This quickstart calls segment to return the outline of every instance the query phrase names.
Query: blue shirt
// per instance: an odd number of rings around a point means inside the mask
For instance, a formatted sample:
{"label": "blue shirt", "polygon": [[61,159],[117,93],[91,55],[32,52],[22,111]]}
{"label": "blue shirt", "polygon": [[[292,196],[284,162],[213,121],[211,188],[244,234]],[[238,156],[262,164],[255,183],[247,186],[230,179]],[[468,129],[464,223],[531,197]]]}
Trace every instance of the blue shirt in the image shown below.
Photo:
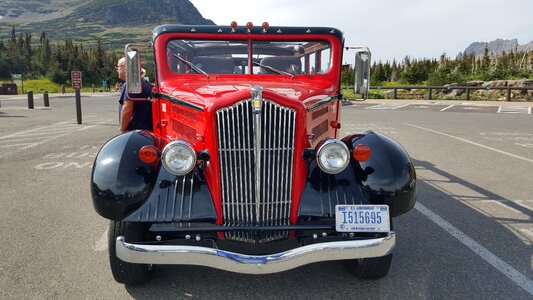
{"label": "blue shirt", "polygon": [[[153,131],[152,110],[152,102],[147,100],[146,101],[138,100],[133,100],[133,109],[132,116],[127,129],[130,130],[140,129]],[[130,98],[142,98],[147,99],[151,97],[152,86],[146,81],[142,79],[142,90],[141,94],[129,94]],[[119,112],[120,112],[124,101],[128,99],[128,95],[126,91],[126,82],[122,87],[120,99],[119,98],[120,107]],[[120,113],[119,114],[119,120],[120,118]]]}

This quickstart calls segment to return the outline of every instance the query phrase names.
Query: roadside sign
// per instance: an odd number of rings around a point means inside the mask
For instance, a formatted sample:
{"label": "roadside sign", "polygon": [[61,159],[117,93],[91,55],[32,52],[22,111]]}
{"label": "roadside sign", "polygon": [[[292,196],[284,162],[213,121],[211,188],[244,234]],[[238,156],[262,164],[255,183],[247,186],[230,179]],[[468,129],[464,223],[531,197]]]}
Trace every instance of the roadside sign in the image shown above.
{"label": "roadside sign", "polygon": [[22,74],[10,74],[12,75],[12,79],[15,84],[17,84],[17,86],[21,86],[22,84]]}
{"label": "roadside sign", "polygon": [[81,71],[71,71],[71,76],[72,88],[76,90],[78,90],[82,88],[82,75]]}
{"label": "roadside sign", "polygon": [[17,86],[21,87],[22,93],[24,93],[24,88],[23,83],[22,74],[13,74],[12,72],[11,77],[12,75],[12,80]]}

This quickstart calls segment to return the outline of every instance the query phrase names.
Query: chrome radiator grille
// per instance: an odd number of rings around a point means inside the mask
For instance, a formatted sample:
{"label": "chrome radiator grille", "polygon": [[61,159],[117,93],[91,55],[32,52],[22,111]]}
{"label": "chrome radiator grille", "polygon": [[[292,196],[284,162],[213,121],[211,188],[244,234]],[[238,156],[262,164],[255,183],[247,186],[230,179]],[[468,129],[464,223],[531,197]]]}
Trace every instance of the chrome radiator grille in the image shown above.
{"label": "chrome radiator grille", "polygon": [[[262,109],[257,115],[253,112],[251,99],[247,99],[229,107],[218,110],[216,114],[218,130],[218,140],[221,175],[224,226],[285,225],[289,224],[291,200],[296,112],[292,109],[284,107],[264,99]],[[241,232],[234,235],[234,239],[247,240],[247,234]],[[265,240],[276,239],[272,237],[265,237]]]}

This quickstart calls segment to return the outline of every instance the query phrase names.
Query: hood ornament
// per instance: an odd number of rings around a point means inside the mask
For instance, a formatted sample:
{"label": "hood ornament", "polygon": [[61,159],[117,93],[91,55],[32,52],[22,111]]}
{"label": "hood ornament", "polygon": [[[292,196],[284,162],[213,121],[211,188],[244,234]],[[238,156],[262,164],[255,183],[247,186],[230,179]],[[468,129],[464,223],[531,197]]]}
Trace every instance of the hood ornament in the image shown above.
{"label": "hood ornament", "polygon": [[251,88],[252,106],[252,112],[255,114],[260,114],[262,110],[262,105],[263,101],[262,96],[263,88],[260,86],[254,86]]}

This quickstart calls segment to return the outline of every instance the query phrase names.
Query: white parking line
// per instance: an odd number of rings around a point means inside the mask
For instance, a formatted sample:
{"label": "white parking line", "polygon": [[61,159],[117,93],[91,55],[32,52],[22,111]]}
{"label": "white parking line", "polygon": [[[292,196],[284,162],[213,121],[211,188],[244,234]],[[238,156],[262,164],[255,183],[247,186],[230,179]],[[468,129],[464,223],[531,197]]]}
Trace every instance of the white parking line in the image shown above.
{"label": "white parking line", "polygon": [[415,209],[421,213],[437,225],[446,231],[479,256],[530,294],[533,295],[533,282],[517,270],[467,235],[463,232],[418,202],[415,205]]}
{"label": "white parking line", "polygon": [[405,107],[411,104],[400,104],[382,103],[380,104],[368,107],[364,108],[366,109],[377,110],[393,110],[404,107]]}
{"label": "white parking line", "polygon": [[16,133],[0,137],[0,139],[3,139],[8,138],[13,136],[17,136],[25,133],[32,132],[42,129],[50,127],[59,125],[64,124],[71,122],[72,121],[63,121],[65,122],[61,122],[49,125],[36,128],[29,130]]}
{"label": "white parking line", "polygon": [[385,104],[377,104],[379,105],[370,106],[363,109],[380,109],[378,108],[382,106]]}
{"label": "white parking line", "polygon": [[395,110],[399,108],[402,108],[407,106],[411,104],[406,104],[404,105],[398,106],[391,109]]}
{"label": "white parking line", "polygon": [[[75,127],[69,128],[68,132],[61,131],[55,132],[55,134],[51,136],[44,136],[42,140],[29,143],[18,143],[13,145],[5,144],[0,147],[4,148],[9,147],[20,147],[19,150],[25,150],[45,143],[73,133],[83,131],[108,122],[114,120],[114,118],[103,121],[97,123],[93,125],[86,125],[78,127],[79,125]],[[0,137],[0,142],[10,143],[9,142],[8,138],[15,137],[14,141],[21,141],[20,139],[16,139],[21,135],[23,137],[29,133],[34,133],[37,131],[42,129],[49,130],[51,126],[56,126],[71,122],[72,121],[66,121],[46,126],[39,127],[34,129],[12,134],[6,136]],[[0,158],[2,158],[14,153],[16,153],[13,151],[9,152],[5,152],[0,154]],[[33,137],[30,139],[34,139]]]}
{"label": "white parking line", "polygon": [[454,106],[455,105],[449,105],[449,106],[442,109],[439,111],[444,111]]}
{"label": "white parking line", "polygon": [[0,145],[0,148],[5,148],[14,147],[25,146],[33,144],[34,143],[29,142],[31,143],[24,143],[16,144]]}
{"label": "white parking line", "polygon": [[523,160],[527,162],[533,163],[533,159],[531,159],[517,155],[504,151],[487,146],[478,143],[462,138],[430,129],[412,124],[406,123],[404,124],[427,131],[437,134],[441,135],[458,140],[489,150],[502,154],[519,159]]}
{"label": "white parking line", "polygon": [[531,107],[504,107],[500,106],[498,112],[496,113],[520,114],[531,114]]}
{"label": "white parking line", "polygon": [[106,251],[108,248],[108,237],[107,239],[108,233],[108,228],[103,234],[99,240],[95,242],[94,250],[100,252]]}

